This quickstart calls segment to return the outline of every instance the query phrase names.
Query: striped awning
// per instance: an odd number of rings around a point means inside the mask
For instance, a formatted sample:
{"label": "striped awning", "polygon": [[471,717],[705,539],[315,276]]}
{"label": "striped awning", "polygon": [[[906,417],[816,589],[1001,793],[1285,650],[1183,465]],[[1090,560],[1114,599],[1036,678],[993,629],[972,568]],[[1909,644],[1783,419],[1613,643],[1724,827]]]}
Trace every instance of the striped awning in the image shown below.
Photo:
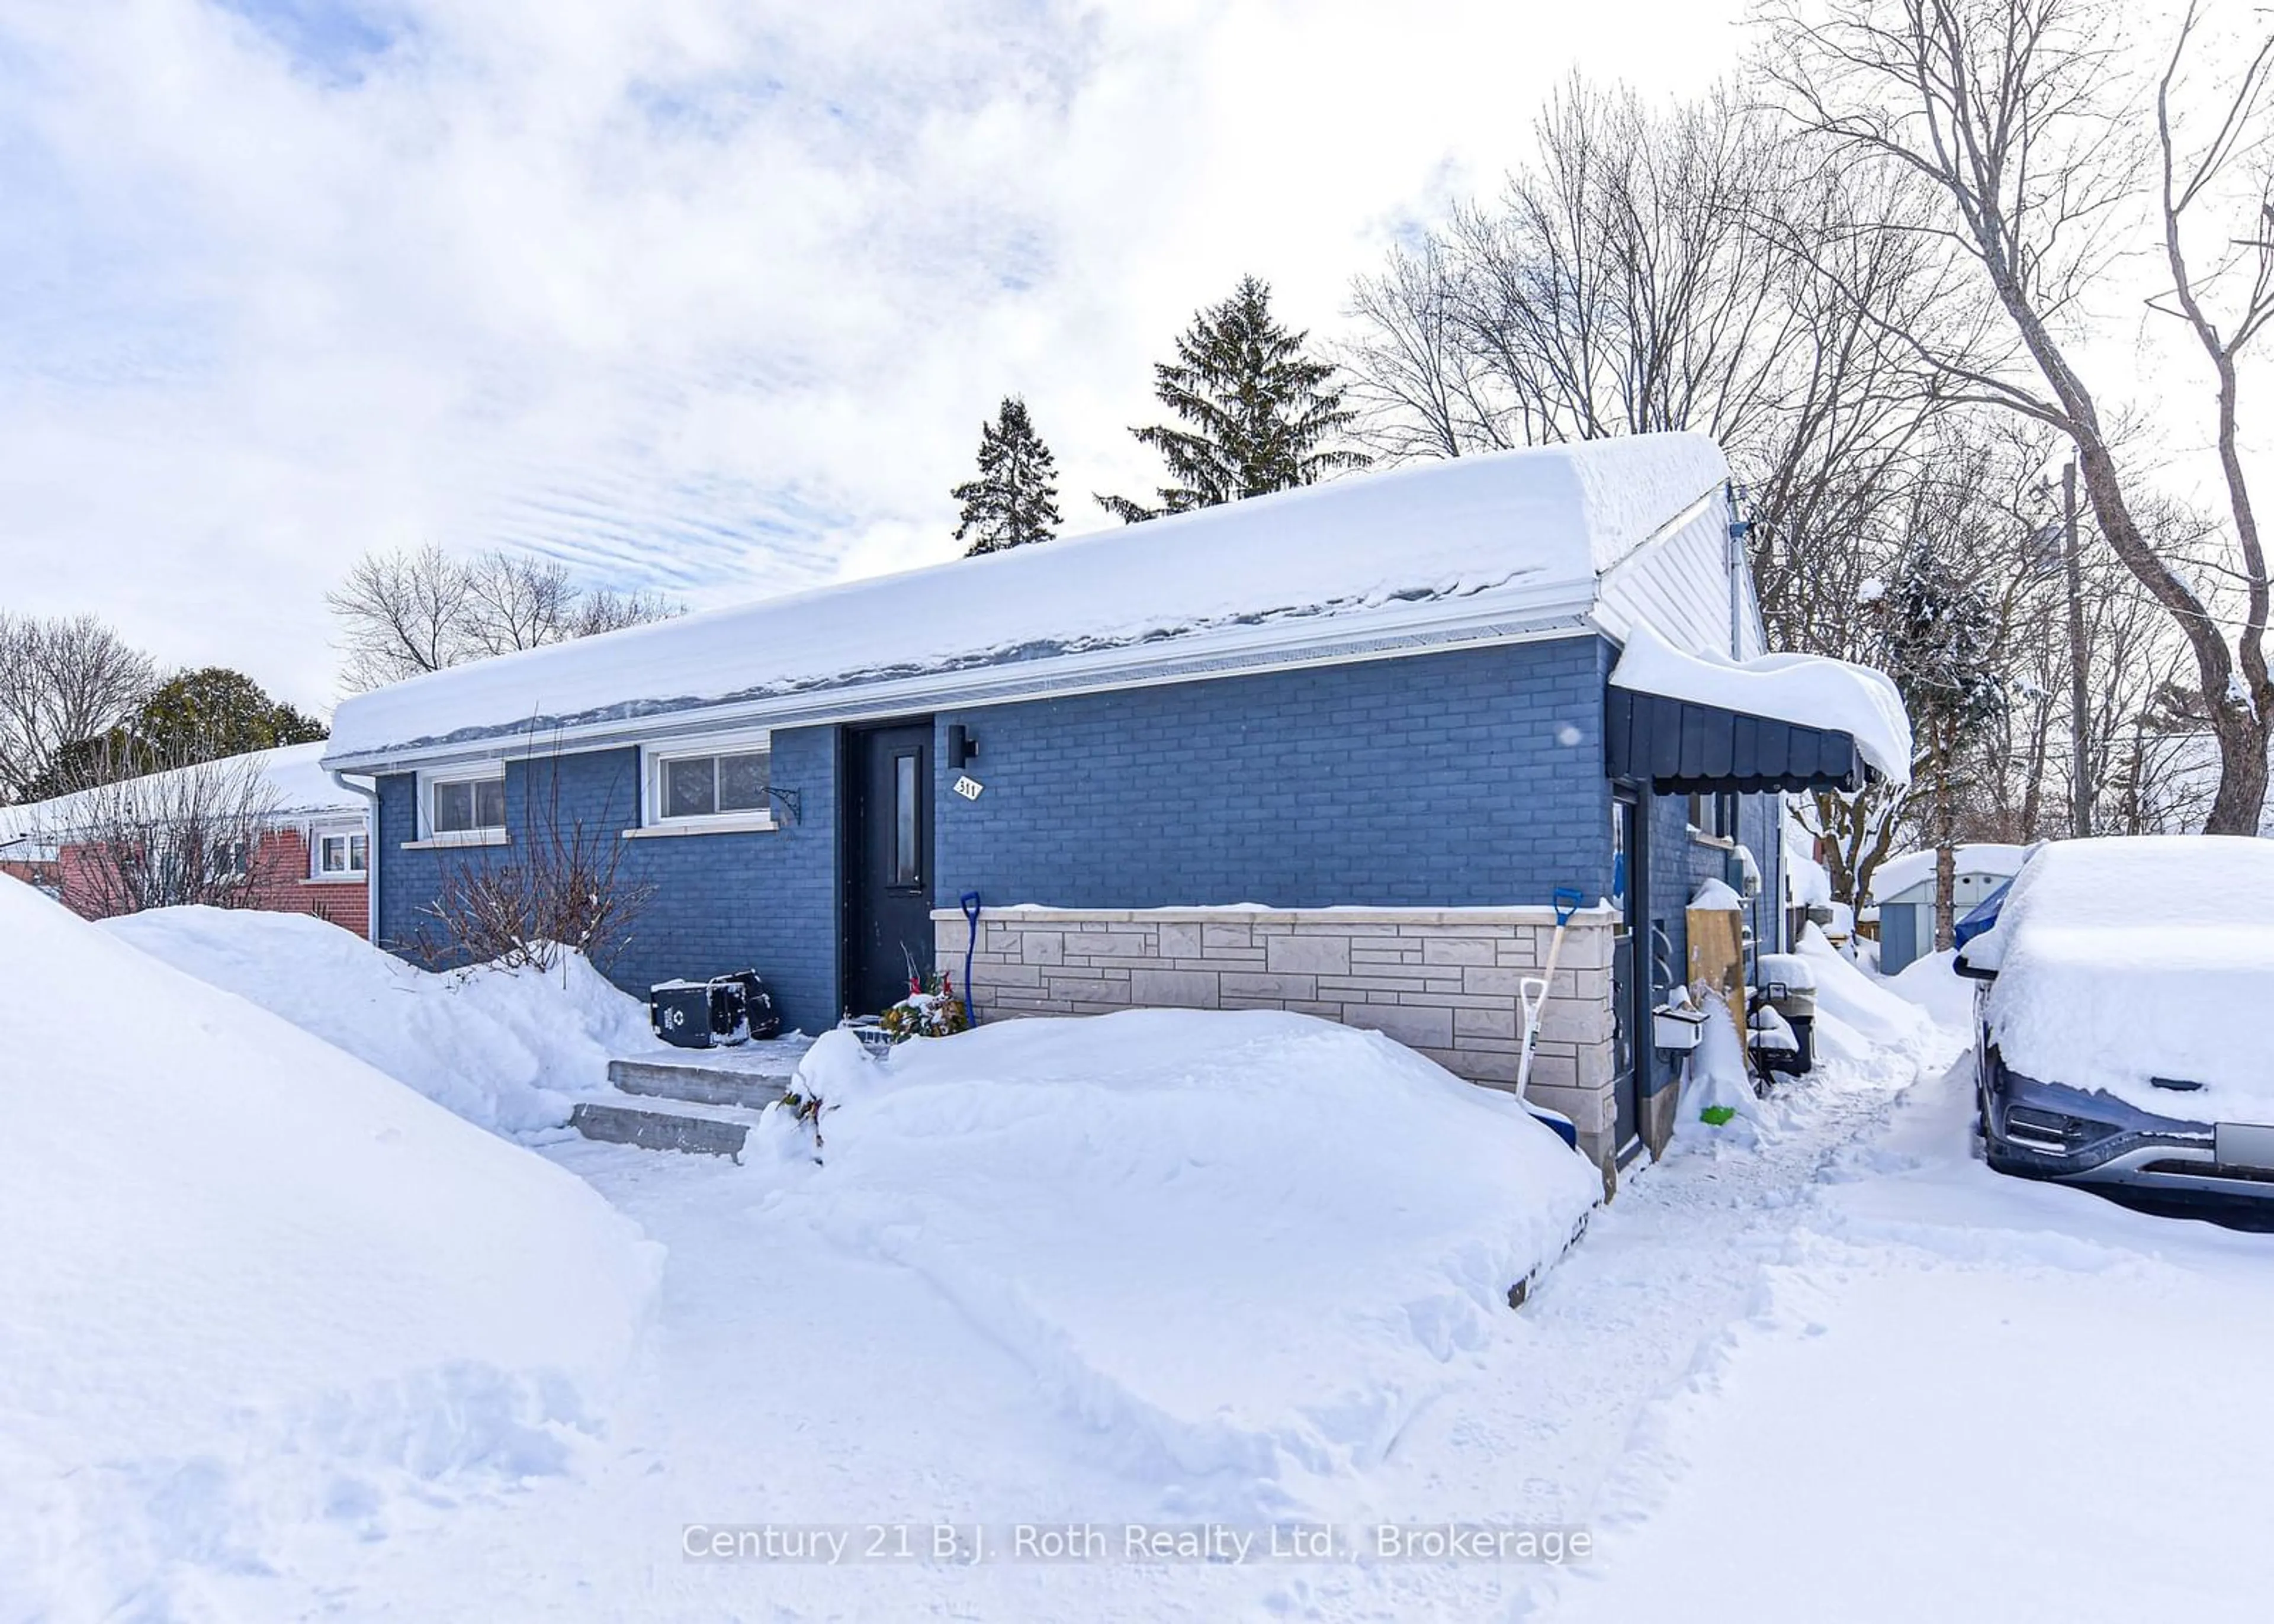
{"label": "striped awning", "polygon": [[1696,702],[1611,686],[1607,688],[1606,736],[1608,771],[1613,778],[1648,783],[1660,793],[1756,793],[1831,788],[1854,792],[1877,774],[1866,766],[1852,734],[1736,711]]}

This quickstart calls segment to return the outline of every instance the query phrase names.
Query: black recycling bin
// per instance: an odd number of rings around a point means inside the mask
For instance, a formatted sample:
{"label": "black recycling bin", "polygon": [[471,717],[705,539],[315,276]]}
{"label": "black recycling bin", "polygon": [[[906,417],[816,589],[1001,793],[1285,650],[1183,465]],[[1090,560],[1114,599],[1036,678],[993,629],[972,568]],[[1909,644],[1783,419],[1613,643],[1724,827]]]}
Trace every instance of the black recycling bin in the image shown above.
{"label": "black recycling bin", "polygon": [[743,971],[699,981],[678,980],[653,985],[650,990],[651,1026],[658,1037],[673,1045],[694,1049],[737,1044],[756,1038],[771,1038],[780,1032],[780,1019],[765,983],[754,971]]}

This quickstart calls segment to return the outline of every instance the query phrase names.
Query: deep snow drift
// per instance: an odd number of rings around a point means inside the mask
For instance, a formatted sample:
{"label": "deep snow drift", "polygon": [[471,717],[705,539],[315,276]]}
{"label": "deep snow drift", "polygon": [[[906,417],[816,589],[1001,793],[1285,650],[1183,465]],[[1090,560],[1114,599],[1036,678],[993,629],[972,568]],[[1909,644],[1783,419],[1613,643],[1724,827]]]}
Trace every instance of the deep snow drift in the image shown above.
{"label": "deep snow drift", "polygon": [[200,1570],[256,1568],[304,1526],[382,1530],[391,1498],[478,1479],[498,1484],[557,1470],[576,1430],[592,1425],[642,1330],[659,1259],[632,1225],[576,1178],[459,1120],[335,1048],[115,940],[18,882],[0,883],[0,1616],[17,1617],[195,1616]]}
{"label": "deep snow drift", "polygon": [[[2274,1122],[2274,1066],[2269,1066],[2264,1018],[2274,978],[2274,844],[2249,837],[2168,836],[2056,841],[2038,851],[2014,881],[1994,929],[1968,946],[1968,962],[1999,971],[1984,1003],[1984,1018],[2007,1064],[2030,1079],[2106,1093],[2144,1111],[2203,1121]],[[2201,1085],[2194,1093],[2155,1086],[2155,1076]]]}
{"label": "deep snow drift", "polygon": [[1509,1316],[1509,1289],[1560,1255],[1601,1192],[1600,1175],[1505,1094],[1472,1086],[1382,1035],[1283,1012],[1139,1011],[1087,1019],[1020,1019],[898,1048],[883,1064],[862,1060],[847,1034],[825,1034],[801,1075],[835,1104],[820,1116],[820,1166],[785,1111],[772,1117],[774,1200],[839,1247],[912,1267],[1032,1368],[1050,1402],[1081,1424],[1093,1448],[1118,1469],[1177,1491],[1183,1503],[1254,1513],[1281,1502],[1291,1474],[1331,1475],[1375,1463],[1410,1417]]}
{"label": "deep snow drift", "polygon": [[1925,1010],[1863,971],[1834,947],[1812,923],[1803,929],[1795,949],[1814,972],[1818,1019],[1815,1039],[1820,1053],[1854,1063],[1866,1063],[1877,1056],[1893,1056],[1913,1064],[1926,1064],[1939,1054],[1942,1040],[1934,1020]]}
{"label": "deep snow drift", "polygon": [[608,1058],[654,1047],[644,1006],[607,982],[579,955],[568,952],[553,972],[479,970],[440,974],[418,969],[343,929],[307,915],[185,906],[104,921],[102,929],[187,974],[245,997],[368,1063],[470,1121],[509,1134],[557,1126],[568,1120],[574,1095],[604,1093]]}

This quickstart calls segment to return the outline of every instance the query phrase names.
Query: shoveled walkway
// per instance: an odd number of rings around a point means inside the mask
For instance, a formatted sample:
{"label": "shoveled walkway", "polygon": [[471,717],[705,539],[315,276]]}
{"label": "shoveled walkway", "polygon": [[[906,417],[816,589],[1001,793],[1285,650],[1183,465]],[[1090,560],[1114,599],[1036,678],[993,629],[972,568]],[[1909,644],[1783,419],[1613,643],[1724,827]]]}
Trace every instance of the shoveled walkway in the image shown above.
{"label": "shoveled walkway", "polygon": [[[505,1496],[441,1504],[365,1543],[314,1539],[285,1573],[226,1587],[244,1614],[421,1620],[629,1617],[779,1620],[842,1618],[1209,1620],[1258,1615],[1329,1618],[1495,1617],[1553,1596],[1558,1576],[1542,1568],[1443,1564],[1275,1566],[1079,1564],[710,1566],[685,1561],[679,1543],[686,1523],[870,1523],[1164,1517],[1156,1490],[1089,1462],[1063,1416],[1035,1403],[1031,1372],[908,1274],[843,1254],[786,1216],[752,1171],[712,1157],[663,1156],[569,1139],[547,1152],[600,1189],[669,1248],[661,1330],[639,1390],[621,1404],[612,1436],[583,1447],[576,1475]],[[1776,1108],[1774,1132],[1759,1149],[1686,1153],[1635,1177],[1465,1381],[1419,1417],[1374,1472],[1329,1483],[1305,1514],[1335,1522],[1519,1520],[1612,1528],[1664,1492],[1657,1417],[1756,1305],[1767,1271],[1788,1256],[1829,1184],[1866,1165],[1912,1067],[1894,1061],[1827,1072]]]}

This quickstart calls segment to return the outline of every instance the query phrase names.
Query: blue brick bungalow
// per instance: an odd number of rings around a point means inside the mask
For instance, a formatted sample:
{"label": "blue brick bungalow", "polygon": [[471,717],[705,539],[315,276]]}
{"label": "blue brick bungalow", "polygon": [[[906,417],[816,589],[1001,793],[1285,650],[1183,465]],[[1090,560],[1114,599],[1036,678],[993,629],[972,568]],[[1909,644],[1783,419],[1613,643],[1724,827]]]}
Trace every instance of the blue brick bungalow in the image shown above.
{"label": "blue brick bungalow", "polygon": [[[1706,877],[1736,885],[1758,948],[1781,946],[1781,788],[1856,780],[1866,764],[1834,715],[1754,716],[1716,704],[1711,660],[1757,657],[1763,645],[1719,450],[1702,437],[1663,434],[1402,468],[1117,530],[785,597],[439,673],[343,703],[326,764],[375,797],[373,938],[411,942],[448,870],[570,825],[621,841],[621,872],[653,883],[653,898],[610,974],[625,988],[756,966],[792,1024],[811,1031],[892,1001],[915,966],[974,965],[981,1019],[1141,1003],[1277,1004],[1382,1027],[1482,1082],[1512,1077],[1511,981],[1538,959],[1546,901],[1559,885],[1592,899],[1551,1009],[1543,1098],[1572,1110],[1593,1154],[1622,1156],[1662,1116],[1670,1066],[1643,1041],[1649,1007],[1684,976],[1684,904]],[[1704,685],[1685,695],[1623,690],[1614,673],[1638,628]],[[981,898],[976,940],[958,904]]]}

